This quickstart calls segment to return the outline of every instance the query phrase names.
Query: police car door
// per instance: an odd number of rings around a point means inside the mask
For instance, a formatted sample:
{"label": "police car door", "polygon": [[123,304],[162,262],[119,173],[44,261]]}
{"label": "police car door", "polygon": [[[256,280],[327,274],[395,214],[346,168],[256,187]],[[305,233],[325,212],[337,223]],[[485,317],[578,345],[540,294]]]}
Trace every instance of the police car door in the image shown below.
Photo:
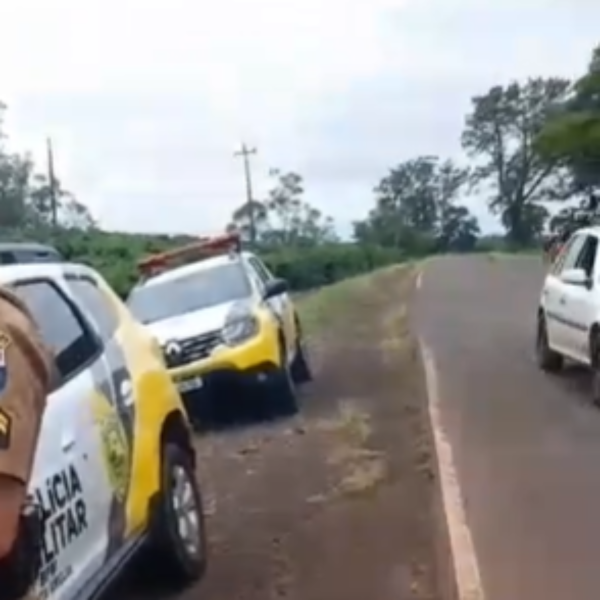
{"label": "police car door", "polygon": [[[261,266],[259,261],[254,257],[249,257],[248,262],[252,275],[257,283],[258,287],[262,294],[266,285],[271,278],[265,271],[260,268]],[[266,302],[281,323],[282,327],[284,327],[283,317],[284,313],[283,307],[282,296],[277,296],[268,299]]]}
{"label": "police car door", "polygon": [[87,317],[100,337],[103,347],[103,360],[95,363],[91,370],[96,389],[100,392],[94,407],[96,426],[94,437],[100,445],[98,452],[102,455],[112,497],[106,517],[105,527],[108,536],[105,559],[118,562],[120,554],[127,551],[127,501],[131,477],[135,412],[134,393],[132,380],[123,351],[117,340],[116,332],[119,324],[118,317],[92,274],[80,273],[66,273],[66,280],[69,293],[86,312]]}
{"label": "police car door", "polygon": [[98,449],[94,448],[94,424],[90,407],[94,390],[94,384],[88,367],[101,358],[101,347],[77,308],[68,299],[63,288],[51,280],[38,279],[16,283],[15,289],[25,301],[37,321],[42,337],[54,353],[59,382],[48,400],[35,460],[30,492],[45,513],[45,526],[42,553],[42,567],[36,589],[40,599],[70,600],[78,596],[79,590],[102,565],[107,544],[106,523],[110,497]]}
{"label": "police car door", "polygon": [[[267,302],[281,323],[285,339],[289,359],[292,360],[295,349],[293,345],[295,341],[294,330],[293,318],[290,314],[290,304],[289,295],[285,293],[269,299]],[[248,261],[259,280],[263,288],[269,281],[273,279],[272,275],[258,258],[251,256]]]}

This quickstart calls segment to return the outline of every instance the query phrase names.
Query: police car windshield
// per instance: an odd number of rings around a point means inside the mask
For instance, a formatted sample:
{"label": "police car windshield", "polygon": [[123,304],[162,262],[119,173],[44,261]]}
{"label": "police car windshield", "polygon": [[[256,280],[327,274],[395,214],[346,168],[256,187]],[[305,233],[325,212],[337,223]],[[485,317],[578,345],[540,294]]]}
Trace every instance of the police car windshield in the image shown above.
{"label": "police car windshield", "polygon": [[225,303],[247,298],[251,293],[251,289],[245,273],[239,264],[227,264],[204,269],[185,276],[146,286],[135,288],[131,293],[127,301],[129,307],[138,320],[146,324]]}

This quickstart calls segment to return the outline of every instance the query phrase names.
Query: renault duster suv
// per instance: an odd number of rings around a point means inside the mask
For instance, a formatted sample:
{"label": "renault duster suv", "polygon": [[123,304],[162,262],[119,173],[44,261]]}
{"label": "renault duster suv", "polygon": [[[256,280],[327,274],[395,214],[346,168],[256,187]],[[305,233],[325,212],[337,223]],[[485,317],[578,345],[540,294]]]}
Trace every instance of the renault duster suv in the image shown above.
{"label": "renault duster suv", "polygon": [[200,425],[203,417],[225,403],[230,407],[260,401],[278,414],[291,414],[298,410],[297,385],[311,379],[299,316],[289,296],[286,281],[275,277],[255,254],[241,250],[238,236],[228,235],[212,239],[206,239],[164,254],[155,255],[139,264],[143,278],[129,295],[128,304],[135,316],[149,328],[161,345],[167,365],[182,395],[192,421]]}

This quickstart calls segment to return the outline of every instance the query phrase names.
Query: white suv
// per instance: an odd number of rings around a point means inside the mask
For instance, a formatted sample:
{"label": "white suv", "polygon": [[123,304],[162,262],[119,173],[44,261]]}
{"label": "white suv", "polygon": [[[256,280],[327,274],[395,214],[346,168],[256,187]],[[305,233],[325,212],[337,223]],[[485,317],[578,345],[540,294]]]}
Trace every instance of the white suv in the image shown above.
{"label": "white suv", "polygon": [[544,283],[539,305],[537,320],[536,353],[538,365],[545,371],[559,371],[562,367],[564,358],[591,367],[593,371],[593,381],[592,398],[594,403],[600,404],[600,265],[598,259],[600,232],[600,226],[578,230],[570,238],[552,265]]}
{"label": "white suv", "polygon": [[83,265],[63,264],[22,264],[0,267],[0,284],[10,286],[25,302],[38,323],[42,337],[53,351],[60,382],[48,399],[29,489],[31,499],[44,513],[44,531],[41,546],[41,566],[35,586],[35,597],[41,600],[86,600],[97,597],[141,549],[160,559],[160,574],[177,585],[200,578],[207,563],[201,500],[195,474],[195,458],[191,430],[179,395],[164,365],[161,349],[96,271]]}

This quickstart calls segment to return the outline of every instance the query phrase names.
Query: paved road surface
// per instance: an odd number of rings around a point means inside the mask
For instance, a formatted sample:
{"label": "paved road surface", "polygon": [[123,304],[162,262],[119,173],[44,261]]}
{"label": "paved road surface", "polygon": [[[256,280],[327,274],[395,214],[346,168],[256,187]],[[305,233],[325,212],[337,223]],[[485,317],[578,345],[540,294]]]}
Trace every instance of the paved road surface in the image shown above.
{"label": "paved road surface", "polygon": [[493,261],[486,257],[440,259],[429,264],[424,273],[415,313],[419,331],[433,353],[438,372],[443,422],[452,444],[486,596],[486,600],[598,600],[600,596],[600,411],[587,404],[586,390],[589,383],[584,372],[575,370],[560,376],[548,376],[538,371],[532,358],[536,303],[544,271],[538,258],[500,259]]}

